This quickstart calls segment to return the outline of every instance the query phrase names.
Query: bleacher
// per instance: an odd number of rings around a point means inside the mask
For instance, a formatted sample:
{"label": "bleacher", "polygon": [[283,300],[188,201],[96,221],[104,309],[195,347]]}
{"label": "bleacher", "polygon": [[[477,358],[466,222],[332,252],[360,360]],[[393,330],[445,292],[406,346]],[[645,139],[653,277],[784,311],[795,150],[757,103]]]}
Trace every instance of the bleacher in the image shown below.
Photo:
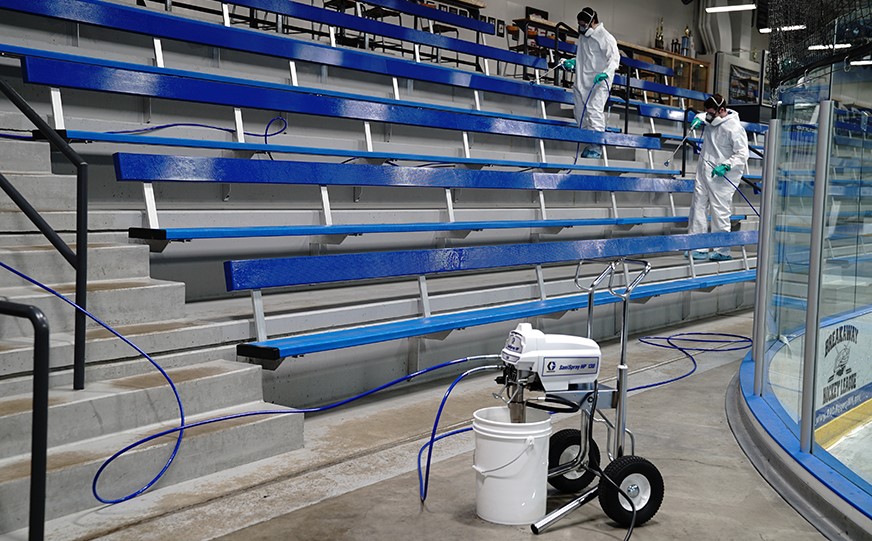
{"label": "bleacher", "polygon": [[[271,0],[188,0],[183,3],[147,0],[0,0],[2,74],[89,161],[92,247],[101,266],[93,275],[97,310],[119,310],[108,317],[179,369],[218,357],[257,371],[257,389],[267,401],[295,407],[348,396],[392,376],[459,356],[497,352],[516,321],[530,320],[549,332],[578,334],[587,300],[575,283],[600,273],[596,263],[629,256],[647,258],[654,268],[634,294],[634,332],[750,307],[755,274],[756,217],[737,195],[732,233],[686,235],[693,172],[663,165],[685,133],[689,104],[705,96],[673,85],[672,70],[626,57],[615,85],[630,90],[610,98],[606,133],[584,131],[573,125],[572,94],[544,77],[554,58],[521,54],[492,39],[492,23],[397,0],[332,4]],[[88,358],[93,379],[113,377],[135,363],[100,333],[92,332]],[[597,339],[616,336],[615,298],[603,290],[593,296],[602,317],[593,327]],[[147,278],[132,279],[111,265],[117,246],[140,250]],[[73,229],[58,205],[72,196],[62,188],[45,194],[48,217],[65,233]],[[695,261],[683,252],[730,245],[733,261]],[[590,143],[606,147],[603,160],[578,158],[579,148]],[[28,241],[33,230],[24,227],[3,232],[9,242]],[[747,124],[750,142],[760,152],[764,126]],[[506,65],[523,66],[533,81],[504,76]],[[692,167],[699,132],[688,139],[687,158]],[[759,178],[761,160],[753,160],[746,178]],[[615,286],[622,289],[633,277],[616,274]],[[81,502],[88,497],[70,493],[70,510]],[[326,373],[339,374],[336,386],[323,383]],[[42,195],[39,185],[24,188],[34,199]],[[374,7],[405,16],[375,16]],[[541,49],[566,48],[543,39]],[[100,295],[117,286],[118,297]],[[248,361],[276,371],[262,373]],[[2,373],[7,383],[20,373]],[[435,32],[437,23],[455,31]],[[68,172],[55,162],[54,174]]]}
{"label": "bleacher", "polygon": [[[678,142],[686,111],[648,101],[649,93],[699,101],[704,95],[669,85],[670,70],[631,59],[622,59],[632,78],[618,76],[615,83],[642,92],[643,101],[612,99],[612,114],[634,115],[632,129],[625,133],[620,125],[602,134],[576,129],[567,110],[572,95],[564,89],[489,75],[488,60],[545,69],[546,59],[506,51],[479,42],[492,28],[466,24],[476,43],[295,2],[247,0],[171,12],[92,0],[20,3],[0,1],[0,8],[70,22],[106,31],[145,35],[154,41],[151,51],[139,50],[137,61],[103,57],[88,50],[60,51],[0,43],[2,54],[20,59],[23,82],[51,88],[57,104],[105,98],[115,110],[93,111],[89,118],[64,118],[63,135],[115,159],[117,180],[143,182],[144,227],[130,227],[130,238],[148,241],[159,252],[171,241],[259,239],[266,252],[278,253],[268,239],[300,237],[287,252],[301,258],[306,250],[368,251],[370,246],[426,249],[448,243],[491,244],[653,234],[674,232],[685,222],[692,181],[676,178],[680,171],[656,166],[662,143]],[[285,217],[273,209],[245,224],[238,213],[215,213],[205,225],[189,218],[178,220],[172,197],[162,197],[159,214],[154,190],[169,183],[218,186],[223,200],[254,194],[257,185],[318,187],[316,205],[290,210]],[[193,66],[179,53],[174,63],[162,42],[221,48],[251,57],[289,61],[290,73],[265,69],[257,76]],[[400,186],[417,186],[408,196],[388,195],[385,202],[398,218],[382,222],[376,214],[336,208],[337,197],[327,189],[352,188],[355,203],[362,192]],[[414,49],[414,59],[336,46],[335,29],[396,40]],[[475,205],[487,205],[488,197],[529,198],[531,205],[510,204],[501,218],[469,219],[475,212],[457,204],[460,192],[475,193]],[[485,63],[477,72],[424,63],[419,54],[423,45],[463,54]],[[301,22],[330,26],[328,45],[285,32]],[[371,73],[373,78],[347,89],[324,85],[325,69],[342,70],[334,77],[345,84],[344,73]],[[604,162],[572,159],[579,144],[603,144],[611,154]],[[436,189],[445,192],[437,206],[422,213],[402,205]],[[130,121],[126,112],[139,100],[145,100],[153,117],[143,123]],[[289,129],[260,135],[245,128],[281,119]],[[249,29],[233,26],[229,8],[249,8]],[[663,83],[642,80],[640,70],[660,75]],[[157,147],[161,155],[135,153],[142,147]],[[450,25],[450,14],[434,14],[433,20]],[[254,17],[277,21],[274,26],[258,25]],[[217,295],[193,290],[188,298]],[[240,249],[229,241],[227,259]],[[563,206],[564,193],[579,202]],[[419,18],[423,8],[406,8]],[[655,129],[654,119],[670,122]],[[746,216],[736,215],[737,228]],[[457,96],[466,91],[467,104]]]}

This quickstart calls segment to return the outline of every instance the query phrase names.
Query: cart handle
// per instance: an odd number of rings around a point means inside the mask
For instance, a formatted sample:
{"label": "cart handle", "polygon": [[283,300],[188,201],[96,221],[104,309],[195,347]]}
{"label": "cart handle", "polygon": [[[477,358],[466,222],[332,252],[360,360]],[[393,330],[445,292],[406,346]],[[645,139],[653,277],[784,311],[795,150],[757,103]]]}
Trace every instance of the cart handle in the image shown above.
{"label": "cart handle", "polygon": [[[611,263],[612,271],[609,279],[608,288],[609,292],[613,295],[620,298],[625,301],[628,300],[632,292],[647,275],[651,269],[651,264],[643,260],[638,260],[622,258]],[[628,263],[643,267],[639,273],[626,287],[622,293],[618,293],[613,287],[613,277],[619,265],[625,270],[628,266]]]}
{"label": "cart handle", "polygon": [[586,291],[588,296],[587,315],[587,338],[592,338],[592,329],[594,298],[595,290],[598,285],[604,281],[607,276],[609,277],[609,282],[611,282],[611,277],[614,272],[614,264],[610,263],[602,272],[591,284],[590,287],[583,286],[580,281],[581,277],[580,274],[582,266],[586,260],[580,260],[577,266],[574,281],[577,289]]}

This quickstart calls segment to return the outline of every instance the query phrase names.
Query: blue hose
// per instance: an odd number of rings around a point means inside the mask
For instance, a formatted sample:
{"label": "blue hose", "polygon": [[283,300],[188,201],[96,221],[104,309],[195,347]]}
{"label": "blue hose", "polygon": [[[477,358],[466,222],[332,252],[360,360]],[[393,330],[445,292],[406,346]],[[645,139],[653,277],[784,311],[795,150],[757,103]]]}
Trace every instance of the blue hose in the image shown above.
{"label": "blue hose", "polygon": [[[579,130],[580,129],[586,114],[588,103],[593,91],[599,83],[595,83],[588,92],[583,108],[578,125]],[[581,142],[578,142],[577,145],[575,156],[573,163],[575,166],[579,157],[580,152],[580,148]],[[602,80],[606,85],[610,94],[611,92],[611,88],[608,80]]]}
{"label": "blue hose", "polygon": [[[445,437],[470,430],[471,429],[459,429],[436,438],[436,433],[438,426],[444,407],[450,394],[454,388],[462,379],[471,374],[482,371],[498,369],[502,367],[498,365],[489,365],[471,369],[458,376],[451,384],[446,391],[439,406],[434,422],[429,442],[419,449],[418,458],[419,495],[422,502],[426,500],[429,484],[429,477],[432,455],[433,443]],[[426,471],[422,480],[420,460],[422,452],[425,448],[429,449],[426,464]],[[495,355],[487,357],[499,357]]]}
{"label": "blue hose", "polygon": [[[177,127],[189,127],[209,129],[226,132],[232,134],[236,133],[235,129],[199,123],[172,123],[146,127],[127,130],[120,130],[105,132],[112,134],[132,134],[147,133]],[[265,144],[269,144],[269,137],[277,136],[285,132],[288,126],[287,122],[282,116],[276,116],[268,122],[263,133],[243,132],[246,136],[255,137],[264,137]],[[279,120],[283,122],[283,127],[272,133],[269,132],[270,125]]]}
{"label": "blue hose", "polygon": [[[166,472],[175,459],[182,442],[184,430],[219,422],[260,415],[270,415],[319,412],[330,410],[376,393],[399,383],[408,381],[430,372],[469,361],[496,357],[492,355],[471,356],[445,362],[401,377],[352,397],[319,407],[293,409],[252,411],[199,421],[186,425],[183,405],[176,386],[165,370],[144,351],[131,341],[99,318],[55,290],[0,261],[0,266],[34,285],[55,296],[80,311],[128,345],[150,362],[161,374],[169,385],[176,399],[180,415],[179,426],[161,431],[141,439],[128,445],[115,453],[100,466],[92,481],[92,492],[95,498],[102,503],[113,504],[124,502],[134,498],[151,488]],[[141,488],[123,497],[114,499],[101,497],[97,490],[97,483],[104,470],[119,457],[131,450],[153,440],[174,433],[179,433],[171,455],[157,475]],[[464,376],[480,369],[469,370],[456,380],[452,387]]]}

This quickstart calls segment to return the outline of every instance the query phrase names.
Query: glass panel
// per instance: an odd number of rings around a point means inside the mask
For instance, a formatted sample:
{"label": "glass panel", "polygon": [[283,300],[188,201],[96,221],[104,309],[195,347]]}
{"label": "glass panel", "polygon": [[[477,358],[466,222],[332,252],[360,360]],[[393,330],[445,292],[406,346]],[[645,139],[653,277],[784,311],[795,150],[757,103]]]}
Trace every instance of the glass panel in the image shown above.
{"label": "glass panel", "polygon": [[773,231],[769,232],[772,264],[767,276],[769,291],[766,314],[766,381],[764,396],[798,437],[798,423],[800,412],[804,337],[808,279],[812,203],[818,127],[819,101],[828,98],[829,90],[824,75],[830,72],[828,68],[819,72],[811,72],[803,80],[784,85],[779,90],[777,116],[782,122],[782,140],[772,145],[777,154],[776,165]]}
{"label": "glass panel", "polygon": [[821,325],[815,375],[815,442],[828,453],[817,453],[862,489],[872,491],[872,407],[872,277],[872,240],[869,236],[872,217],[872,186],[869,182],[872,163],[872,142],[869,118],[872,113],[872,69],[845,69],[838,65],[833,70],[832,98],[835,102],[832,148],[827,171],[828,198],[821,283]]}

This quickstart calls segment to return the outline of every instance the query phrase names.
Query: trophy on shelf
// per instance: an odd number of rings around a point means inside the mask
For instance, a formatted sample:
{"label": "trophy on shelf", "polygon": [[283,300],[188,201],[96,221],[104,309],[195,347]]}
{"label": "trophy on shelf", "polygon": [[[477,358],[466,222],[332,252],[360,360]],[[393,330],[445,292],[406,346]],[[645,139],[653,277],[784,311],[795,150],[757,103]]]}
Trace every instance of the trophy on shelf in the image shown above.
{"label": "trophy on shelf", "polygon": [[656,28],[654,46],[657,49],[663,50],[664,48],[663,20],[661,16],[657,30]]}

